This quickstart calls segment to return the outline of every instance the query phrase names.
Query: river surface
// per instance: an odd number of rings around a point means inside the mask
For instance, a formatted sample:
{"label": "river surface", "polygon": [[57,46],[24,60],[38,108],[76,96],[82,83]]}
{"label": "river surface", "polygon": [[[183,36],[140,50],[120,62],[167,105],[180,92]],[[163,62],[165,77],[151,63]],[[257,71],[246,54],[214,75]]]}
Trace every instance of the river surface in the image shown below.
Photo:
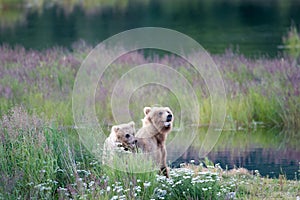
{"label": "river surface", "polygon": [[[201,155],[200,150],[203,143],[201,137],[196,137],[194,142],[184,154],[173,163],[173,166],[178,167],[182,163],[189,163],[194,162],[197,164],[202,161],[206,157],[215,164],[219,163],[223,169],[231,169],[237,167],[242,167],[247,169],[251,172],[258,170],[262,176],[274,178],[284,174],[289,179],[300,179],[300,132],[292,131],[281,131],[274,129],[257,129],[259,130],[229,131],[223,130],[215,145],[209,153],[205,156]],[[178,149],[178,147],[168,147],[170,154]],[[205,134],[205,130],[199,130],[199,135]]]}
{"label": "river surface", "polygon": [[58,45],[68,47],[78,40],[82,39],[93,45],[95,45],[113,35],[129,29],[148,26],[163,27],[179,31],[195,39],[206,49],[211,53],[223,53],[225,49],[231,47],[248,56],[258,56],[262,55],[277,56],[279,51],[278,46],[282,44],[282,38],[287,32],[291,24],[300,25],[300,0],[268,0],[264,1],[252,0],[193,0],[189,1],[171,0],[160,1],[156,0],[139,1],[135,0],[119,1],[75,1],[68,2],[48,0],[49,2],[41,0],[23,4],[9,3],[14,1],[3,1],[7,3],[0,3],[0,43],[19,44],[29,48],[42,49]]}

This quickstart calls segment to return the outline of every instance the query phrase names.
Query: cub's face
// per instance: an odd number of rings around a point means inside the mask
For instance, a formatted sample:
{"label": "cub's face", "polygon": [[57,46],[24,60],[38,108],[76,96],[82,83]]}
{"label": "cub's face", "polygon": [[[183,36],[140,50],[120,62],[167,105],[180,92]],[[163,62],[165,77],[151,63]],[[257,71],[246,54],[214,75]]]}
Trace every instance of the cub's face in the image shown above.
{"label": "cub's face", "polygon": [[118,142],[122,143],[123,147],[132,149],[135,145],[136,141],[137,141],[135,137],[135,126],[134,122],[129,122],[131,123],[118,125],[113,127],[113,131],[115,132],[117,139]]}
{"label": "cub's face", "polygon": [[143,124],[145,124],[146,125],[151,123],[152,124],[159,130],[168,130],[172,128],[174,117],[172,112],[169,107],[145,107],[144,110],[145,117],[143,120]]}

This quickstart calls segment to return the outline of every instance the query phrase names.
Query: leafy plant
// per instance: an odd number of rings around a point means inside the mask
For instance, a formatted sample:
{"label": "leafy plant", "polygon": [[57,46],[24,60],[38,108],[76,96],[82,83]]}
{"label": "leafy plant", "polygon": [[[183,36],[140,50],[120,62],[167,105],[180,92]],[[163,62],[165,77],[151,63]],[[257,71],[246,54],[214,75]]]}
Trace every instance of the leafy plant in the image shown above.
{"label": "leafy plant", "polygon": [[283,43],[287,53],[293,58],[295,59],[299,58],[300,54],[300,36],[298,31],[295,25],[291,26],[286,36],[284,37],[283,38]]}

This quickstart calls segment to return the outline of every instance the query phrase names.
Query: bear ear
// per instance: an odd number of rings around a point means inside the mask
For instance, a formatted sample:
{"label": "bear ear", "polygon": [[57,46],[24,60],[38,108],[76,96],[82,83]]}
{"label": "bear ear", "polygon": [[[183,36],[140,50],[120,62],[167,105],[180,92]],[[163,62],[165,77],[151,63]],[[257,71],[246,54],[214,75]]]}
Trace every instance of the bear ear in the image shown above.
{"label": "bear ear", "polygon": [[151,110],[151,108],[149,107],[144,107],[144,114],[147,115]]}
{"label": "bear ear", "polygon": [[113,132],[117,133],[118,132],[120,128],[117,126],[113,126],[112,128]]}
{"label": "bear ear", "polygon": [[135,127],[135,123],[132,121],[128,123],[133,129]]}

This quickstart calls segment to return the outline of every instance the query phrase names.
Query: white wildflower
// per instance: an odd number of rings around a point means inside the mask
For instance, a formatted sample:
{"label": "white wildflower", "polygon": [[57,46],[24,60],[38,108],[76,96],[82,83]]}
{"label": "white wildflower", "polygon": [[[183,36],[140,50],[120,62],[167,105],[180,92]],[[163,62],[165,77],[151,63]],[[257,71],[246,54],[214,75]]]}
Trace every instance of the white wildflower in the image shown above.
{"label": "white wildflower", "polygon": [[134,189],[136,192],[141,192],[141,187],[139,186],[135,186]]}
{"label": "white wildflower", "polygon": [[68,189],[59,187],[58,190],[61,191],[68,191]]}
{"label": "white wildflower", "polygon": [[159,188],[155,188],[155,190],[154,191],[157,196],[157,197],[161,199],[163,197],[167,194],[167,191],[165,190],[163,190]]}
{"label": "white wildflower", "polygon": [[122,186],[117,186],[115,189],[117,193],[121,193],[123,190]]}
{"label": "white wildflower", "polygon": [[180,180],[178,181],[173,185],[177,185],[182,184],[182,180]]}
{"label": "white wildflower", "polygon": [[33,182],[26,183],[28,184],[26,185],[30,186],[34,184]]}
{"label": "white wildflower", "polygon": [[175,184],[174,183],[173,179],[167,178],[169,179],[166,179],[168,184],[171,185]]}
{"label": "white wildflower", "polygon": [[143,183],[143,184],[145,188],[150,187],[151,183],[152,182],[147,182]]}
{"label": "white wildflower", "polygon": [[226,194],[226,199],[235,199],[235,197],[236,193],[234,192],[228,192],[230,193]]}
{"label": "white wildflower", "polygon": [[118,196],[114,196],[110,199],[113,200],[117,200],[118,198]]}
{"label": "white wildflower", "polygon": [[182,168],[186,166],[186,164],[185,163],[181,163],[180,166]]}
{"label": "white wildflower", "polygon": [[41,188],[40,186],[40,191],[42,191],[47,190],[45,191],[50,190],[51,190],[51,187],[46,187],[42,186]]}
{"label": "white wildflower", "polygon": [[39,184],[33,187],[36,188],[40,188],[44,185],[46,184],[42,183],[40,184]]}
{"label": "white wildflower", "polygon": [[88,164],[92,165],[90,166],[97,165],[100,163],[96,160]]}
{"label": "white wildflower", "polygon": [[92,180],[89,184],[89,187],[92,187],[93,186],[95,182],[93,181]]}
{"label": "white wildflower", "polygon": [[156,175],[156,180],[159,181],[165,181],[166,179],[166,177],[164,176]]}

